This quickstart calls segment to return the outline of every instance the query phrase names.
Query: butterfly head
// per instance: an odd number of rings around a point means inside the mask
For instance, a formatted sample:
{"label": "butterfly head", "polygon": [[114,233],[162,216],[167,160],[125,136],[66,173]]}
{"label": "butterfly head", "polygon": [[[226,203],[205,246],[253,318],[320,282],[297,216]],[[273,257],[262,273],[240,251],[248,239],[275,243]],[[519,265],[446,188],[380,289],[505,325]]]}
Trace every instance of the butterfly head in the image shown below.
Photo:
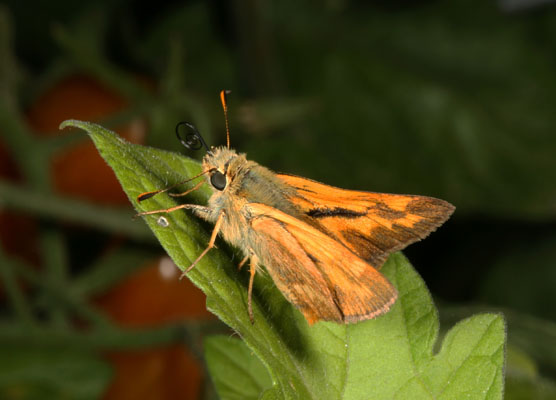
{"label": "butterfly head", "polygon": [[212,147],[203,158],[203,171],[207,171],[207,179],[212,188],[218,191],[224,191],[232,182],[237,175],[239,167],[245,162],[245,157],[242,155],[238,155],[235,150],[224,147]]}
{"label": "butterfly head", "polygon": [[[197,150],[204,146],[207,152],[203,159],[203,170],[202,174],[207,174],[208,183],[217,191],[223,192],[231,185],[236,177],[240,174],[247,161],[243,154],[237,154],[234,150],[230,148],[230,138],[227,111],[227,102],[226,97],[229,91],[223,90],[220,94],[225,117],[226,127],[227,147],[209,147],[204,140],[195,126],[187,122],[180,122],[176,127],[176,134],[181,143],[187,148]],[[185,135],[185,139],[181,137],[179,129],[183,124],[191,131]]]}

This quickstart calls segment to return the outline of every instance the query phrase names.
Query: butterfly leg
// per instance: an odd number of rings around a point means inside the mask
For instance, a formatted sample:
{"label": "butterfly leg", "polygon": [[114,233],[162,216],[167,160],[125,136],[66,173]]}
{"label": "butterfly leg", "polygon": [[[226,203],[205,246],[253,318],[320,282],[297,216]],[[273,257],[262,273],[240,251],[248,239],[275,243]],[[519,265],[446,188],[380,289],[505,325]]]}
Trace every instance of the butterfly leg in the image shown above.
{"label": "butterfly leg", "polygon": [[248,288],[248,312],[249,318],[252,324],[254,324],[254,319],[252,307],[252,292],[255,274],[259,261],[257,257],[253,254],[252,256],[251,254],[250,265],[250,278]]}
{"label": "butterfly leg", "polygon": [[207,253],[211,249],[215,246],[215,241],[220,229],[223,221],[224,213],[225,212],[221,212],[217,219],[212,233],[207,247],[205,249],[189,267],[182,273],[182,277],[195,267],[195,266]]}
{"label": "butterfly leg", "polygon": [[210,217],[211,211],[208,207],[206,207],[194,204],[184,204],[172,207],[166,209],[162,209],[142,212],[135,214],[134,218],[141,216],[148,215],[166,213],[170,213],[176,211],[180,209],[190,209],[197,215],[202,218],[206,220],[210,220],[209,215]]}
{"label": "butterfly leg", "polygon": [[240,262],[238,266],[238,270],[241,270],[243,266],[246,262],[249,259],[250,255],[246,255]]}

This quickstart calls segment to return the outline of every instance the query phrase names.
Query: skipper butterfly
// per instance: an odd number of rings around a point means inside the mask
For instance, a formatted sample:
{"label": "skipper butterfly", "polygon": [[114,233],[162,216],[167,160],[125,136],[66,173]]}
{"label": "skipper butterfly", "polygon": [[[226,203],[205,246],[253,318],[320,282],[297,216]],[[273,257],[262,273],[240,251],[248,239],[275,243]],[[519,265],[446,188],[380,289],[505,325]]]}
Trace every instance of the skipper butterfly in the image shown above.
{"label": "skipper butterfly", "polygon": [[[188,149],[203,146],[208,150],[202,161],[202,173],[181,183],[206,175],[206,179],[198,183],[191,189],[174,197],[186,195],[206,183],[213,191],[207,206],[183,204],[168,209],[143,212],[137,215],[146,215],[171,212],[181,209],[188,209],[201,219],[214,223],[214,228],[207,247],[184,273],[189,272],[214,245],[217,235],[242,250],[245,256],[239,266],[250,260],[250,278],[248,288],[248,313],[252,322],[253,316],[251,301],[254,276],[263,266],[287,300],[300,310],[310,325],[321,320],[343,323],[351,323],[374,318],[387,312],[396,301],[397,293],[395,288],[379,270],[389,255],[425,237],[446,221],[454,210],[454,206],[443,200],[425,196],[389,194],[339,189],[309,179],[287,174],[277,174],[236,152],[230,146],[227,110],[226,91],[221,91],[221,98],[226,122],[227,146],[209,148],[193,125],[181,122],[176,128],[176,135]],[[136,199],[140,202],[178,185],[142,194]],[[184,124],[194,132],[182,140],[179,131],[180,124]]]}

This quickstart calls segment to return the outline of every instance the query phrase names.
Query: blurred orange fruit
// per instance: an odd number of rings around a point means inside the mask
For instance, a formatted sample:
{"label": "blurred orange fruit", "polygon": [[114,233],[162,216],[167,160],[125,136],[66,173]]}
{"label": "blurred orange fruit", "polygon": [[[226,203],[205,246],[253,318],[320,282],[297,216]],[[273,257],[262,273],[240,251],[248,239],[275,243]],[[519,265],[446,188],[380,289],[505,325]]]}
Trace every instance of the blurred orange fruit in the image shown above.
{"label": "blurred orange fruit", "polygon": [[[41,95],[27,112],[28,123],[36,134],[45,137],[77,133],[71,130],[60,131],[58,127],[61,122],[68,119],[76,119],[101,123],[111,116],[123,111],[129,106],[129,102],[114,90],[106,87],[92,78],[84,76],[72,76],[64,79]],[[102,159],[91,141],[82,132],[83,141],[70,145],[53,156],[51,167],[51,175],[55,190],[59,193],[85,199],[98,204],[130,204],[110,167]],[[135,143],[144,143],[147,127],[146,122],[138,117],[128,123],[112,129],[128,140]]]}
{"label": "blurred orange fruit", "polygon": [[123,326],[130,327],[148,327],[173,322],[181,321],[185,319],[211,319],[215,317],[206,308],[206,299],[204,294],[187,279],[179,279],[181,272],[169,257],[165,256],[148,264],[104,294],[97,303],[111,318]]}
{"label": "blurred orange fruit", "polygon": [[107,357],[115,370],[114,377],[103,398],[105,400],[164,400],[187,399],[199,399],[201,392],[202,372],[198,363],[184,345],[173,345],[164,348],[141,350],[133,352],[125,352],[111,353]]}
{"label": "blurred orange fruit", "polygon": [[[97,304],[115,321],[121,326],[134,327],[148,327],[191,319],[211,319],[215,317],[206,310],[205,295],[187,279],[179,279],[181,272],[167,256],[149,263],[98,299]],[[114,378],[104,398],[105,400],[138,399],[192,399],[199,398],[203,376],[201,367],[184,345],[173,345],[161,348],[128,352],[110,352],[107,356],[116,370]]]}

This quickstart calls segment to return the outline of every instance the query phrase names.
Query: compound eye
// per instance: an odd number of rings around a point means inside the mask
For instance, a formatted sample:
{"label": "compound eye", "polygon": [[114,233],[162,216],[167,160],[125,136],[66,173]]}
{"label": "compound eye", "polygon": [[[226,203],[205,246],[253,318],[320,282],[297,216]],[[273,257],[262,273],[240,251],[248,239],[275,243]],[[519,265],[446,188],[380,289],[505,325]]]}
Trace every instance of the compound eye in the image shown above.
{"label": "compound eye", "polygon": [[210,180],[212,186],[218,190],[223,191],[226,186],[227,183],[225,175],[218,171],[217,171],[211,175]]}

